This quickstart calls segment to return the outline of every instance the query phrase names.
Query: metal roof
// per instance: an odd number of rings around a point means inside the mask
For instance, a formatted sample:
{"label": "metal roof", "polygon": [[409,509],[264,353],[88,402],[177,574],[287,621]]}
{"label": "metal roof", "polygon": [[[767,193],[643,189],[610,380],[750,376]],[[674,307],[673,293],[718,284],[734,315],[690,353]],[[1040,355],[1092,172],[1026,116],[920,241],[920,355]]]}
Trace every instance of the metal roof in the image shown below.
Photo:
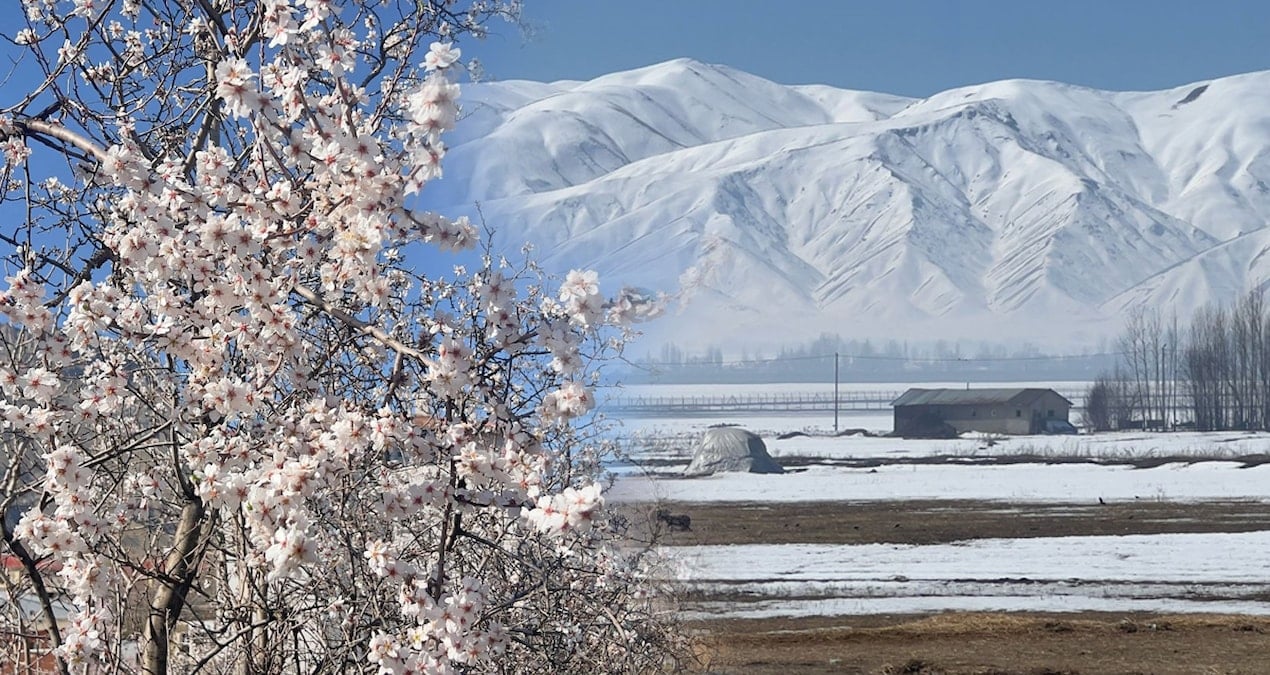
{"label": "metal roof", "polygon": [[914,388],[907,391],[891,403],[895,407],[922,405],[992,405],[997,404],[1028,405],[1047,392],[1052,393],[1070,405],[1070,401],[1050,389],[1042,388],[993,388],[971,389],[922,389]]}

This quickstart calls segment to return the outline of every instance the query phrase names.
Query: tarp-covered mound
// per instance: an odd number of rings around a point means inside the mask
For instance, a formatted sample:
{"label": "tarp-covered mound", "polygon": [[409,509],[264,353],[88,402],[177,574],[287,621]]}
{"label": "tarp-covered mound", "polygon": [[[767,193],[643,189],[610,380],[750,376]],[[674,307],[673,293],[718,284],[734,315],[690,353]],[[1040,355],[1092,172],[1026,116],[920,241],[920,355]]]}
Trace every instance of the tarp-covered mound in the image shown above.
{"label": "tarp-covered mound", "polygon": [[707,475],[720,472],[784,473],[784,469],[772,459],[760,437],[753,433],[737,427],[721,427],[707,430],[697,445],[692,462],[684,471],[685,475]]}

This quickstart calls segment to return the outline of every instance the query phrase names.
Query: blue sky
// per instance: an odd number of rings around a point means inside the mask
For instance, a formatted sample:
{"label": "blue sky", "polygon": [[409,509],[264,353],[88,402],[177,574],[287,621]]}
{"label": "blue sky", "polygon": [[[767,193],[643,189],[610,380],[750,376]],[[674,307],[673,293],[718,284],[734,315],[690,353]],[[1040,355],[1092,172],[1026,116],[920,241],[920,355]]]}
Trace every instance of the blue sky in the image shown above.
{"label": "blue sky", "polygon": [[584,79],[680,57],[728,65],[786,84],[818,83],[921,97],[952,87],[1014,77],[1055,80],[1113,90],[1161,89],[1210,78],[1270,68],[1270,1],[1020,0],[791,0],[783,3],[742,0],[526,0],[525,16],[537,33],[526,43],[512,26],[501,25],[485,43],[466,45],[494,79]]}

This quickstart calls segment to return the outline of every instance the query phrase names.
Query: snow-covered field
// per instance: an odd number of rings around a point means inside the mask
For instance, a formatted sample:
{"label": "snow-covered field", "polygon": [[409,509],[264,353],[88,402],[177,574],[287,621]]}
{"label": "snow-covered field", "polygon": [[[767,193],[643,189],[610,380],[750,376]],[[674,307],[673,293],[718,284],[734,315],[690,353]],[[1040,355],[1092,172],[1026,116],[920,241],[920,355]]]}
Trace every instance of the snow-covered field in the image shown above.
{"label": "snow-covered field", "polygon": [[[683,581],[696,590],[731,596],[730,600],[699,603],[693,610],[695,616],[763,617],[936,612],[954,610],[997,611],[1086,611],[1201,612],[1270,614],[1270,579],[1264,568],[1270,557],[1270,531],[1243,533],[1172,534],[972,540],[940,545],[762,545],[672,547]],[[986,500],[1024,506],[1028,503],[1113,504],[1141,500],[1180,502],[1270,500],[1270,465],[1247,468],[1237,462],[1205,461],[1139,469],[1124,465],[1026,463],[992,466],[945,464],[884,465],[869,469],[816,465],[782,475],[726,474],[691,479],[627,476],[619,480],[609,495],[615,501],[661,499],[682,502],[689,513],[693,502],[791,502],[824,501]]]}
{"label": "snow-covered field", "polygon": [[[730,412],[617,419],[619,435],[631,441],[633,455],[669,462],[679,459],[685,465],[690,461],[693,440],[710,427],[726,424],[738,425],[762,436],[770,454],[775,458],[828,459],[891,459],[940,456],[975,457],[1032,455],[1047,458],[1080,458],[1118,460],[1161,458],[1189,458],[1199,460],[1233,459],[1270,453],[1270,433],[1260,432],[1124,432],[1073,435],[995,436],[969,432],[957,440],[884,438],[894,428],[892,411],[841,412],[837,426],[838,431],[863,430],[869,435],[836,436],[832,412],[796,412],[760,415]],[[831,382],[741,385],[630,385],[601,395],[611,401],[617,396],[660,397],[718,396],[727,391],[737,395],[820,394],[833,391]],[[892,391],[898,394],[910,387],[934,388],[961,386],[956,383],[934,382],[926,383],[870,383],[842,385],[841,391]],[[981,383],[975,387],[1042,387],[1065,391],[1081,390],[1089,383],[1071,382]],[[648,444],[650,438],[661,442]]]}
{"label": "snow-covered field", "polygon": [[[694,504],[742,503],[839,502],[897,502],[919,500],[985,500],[1023,509],[1030,503],[1086,505],[1144,501],[1184,503],[1270,501],[1270,434],[1253,432],[1183,433],[1126,432],[1071,436],[985,437],[976,433],[952,440],[908,440],[865,435],[832,436],[832,418],[773,415],[748,419],[702,418],[643,419],[627,421],[628,438],[661,437],[642,455],[651,471],[625,471],[607,495],[616,502],[671,500],[690,513]],[[917,613],[957,610],[1013,611],[1214,612],[1270,614],[1270,576],[1264,572],[1270,556],[1270,522],[1264,531],[969,540],[937,545],[855,544],[851,545],[771,544],[669,547],[684,583],[714,599],[693,604],[694,615],[745,617]],[[692,440],[709,426],[723,422],[738,423],[761,434],[771,455],[791,470],[783,475],[728,474],[683,479],[677,472],[690,461]],[[889,413],[844,415],[839,426],[885,433],[892,427]],[[807,435],[777,438],[798,430]]]}
{"label": "snow-covered field", "polygon": [[[857,435],[844,437],[805,435],[782,438],[777,419],[760,419],[752,426],[744,426],[762,436],[769,453],[775,458],[848,459],[892,459],[947,456],[970,458],[1033,455],[1044,458],[1079,458],[1119,460],[1180,457],[1201,460],[1233,459],[1270,453],[1270,432],[1118,432],[1089,435],[1073,435],[992,437],[970,432],[957,439],[903,439]],[[684,425],[680,428],[667,427],[661,433],[678,436],[680,442],[658,452],[663,459],[682,458],[684,465],[690,460],[693,440],[710,425]],[[785,425],[785,429],[798,432],[804,429]]]}
{"label": "snow-covered field", "polygon": [[1180,432],[1166,433],[1144,432],[1115,432],[1090,435],[1072,435],[995,437],[989,440],[982,434],[969,433],[956,440],[903,439],[860,437],[797,437],[780,439],[770,436],[764,439],[770,453],[775,457],[857,458],[920,457],[947,455],[970,457],[1022,455],[1037,455],[1043,457],[1119,459],[1173,457],[1201,459],[1225,459],[1270,453],[1270,432]]}
{"label": "snow-covered field", "polygon": [[1236,462],[1171,463],[1150,469],[1136,469],[1128,465],[1106,466],[1091,464],[1016,464],[997,466],[968,466],[951,464],[885,465],[868,469],[825,466],[814,466],[781,475],[730,473],[694,478],[663,478],[633,475],[621,477],[608,494],[609,499],[620,501],[642,501],[652,499],[693,502],[885,501],[927,499],[1092,503],[1101,498],[1109,502],[1142,499],[1162,501],[1270,500],[1270,465],[1248,468]]}
{"label": "snow-covered field", "polygon": [[705,603],[697,609],[699,615],[723,614],[743,617],[910,613],[950,610],[1003,611],[1130,611],[1270,614],[1270,580],[1265,573],[1266,560],[1270,559],[1270,532],[1065,537],[1017,539],[986,539],[937,545],[783,545],[691,546],[672,549],[682,577],[698,589],[745,596],[745,601]]}

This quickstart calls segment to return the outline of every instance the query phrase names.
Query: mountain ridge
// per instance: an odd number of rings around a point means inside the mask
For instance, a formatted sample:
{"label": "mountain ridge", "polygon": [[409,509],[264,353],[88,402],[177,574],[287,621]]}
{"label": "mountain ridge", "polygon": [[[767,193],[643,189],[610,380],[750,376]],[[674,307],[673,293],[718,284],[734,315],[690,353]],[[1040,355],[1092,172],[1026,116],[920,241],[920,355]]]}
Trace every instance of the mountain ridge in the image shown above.
{"label": "mountain ridge", "polygon": [[[1112,92],[1040,80],[1008,80],[961,87],[919,99],[817,85],[780,85],[735,69],[680,59],[585,81],[470,84],[463,93],[465,116],[452,140],[444,179],[429,187],[428,202],[448,212],[473,213],[475,202],[508,249],[533,240],[549,270],[597,267],[606,278],[672,291],[685,269],[697,268],[698,292],[688,311],[665,322],[662,331],[687,344],[797,340],[825,331],[869,337],[1025,340],[1060,348],[1115,333],[1122,312],[1141,305],[1173,307],[1185,316],[1198,302],[1230,301],[1270,275],[1270,237],[1248,235],[1264,229],[1270,209],[1270,114],[1270,72],[1235,75],[1153,92]],[[1247,245],[1222,246],[1240,237]]]}

